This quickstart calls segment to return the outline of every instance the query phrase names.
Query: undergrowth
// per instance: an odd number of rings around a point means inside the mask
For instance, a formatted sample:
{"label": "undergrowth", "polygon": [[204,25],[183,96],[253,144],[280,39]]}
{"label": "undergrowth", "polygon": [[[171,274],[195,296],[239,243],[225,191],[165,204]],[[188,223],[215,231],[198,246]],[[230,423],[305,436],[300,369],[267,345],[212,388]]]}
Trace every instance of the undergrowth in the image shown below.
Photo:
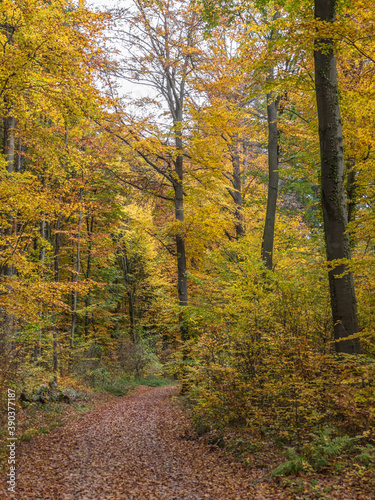
{"label": "undergrowth", "polygon": [[[298,451],[292,447],[287,447],[285,453],[288,459],[283,463],[273,470],[271,474],[273,477],[297,474],[302,471],[309,472],[315,471],[320,472],[326,469],[330,468],[346,459],[353,450],[361,451],[363,447],[358,448],[357,444],[362,438],[362,436],[350,437],[345,435],[333,437],[332,435],[333,429],[326,428],[319,434],[313,434],[310,441]],[[366,457],[370,457],[375,448],[368,444]],[[354,456],[355,461],[360,455]]]}

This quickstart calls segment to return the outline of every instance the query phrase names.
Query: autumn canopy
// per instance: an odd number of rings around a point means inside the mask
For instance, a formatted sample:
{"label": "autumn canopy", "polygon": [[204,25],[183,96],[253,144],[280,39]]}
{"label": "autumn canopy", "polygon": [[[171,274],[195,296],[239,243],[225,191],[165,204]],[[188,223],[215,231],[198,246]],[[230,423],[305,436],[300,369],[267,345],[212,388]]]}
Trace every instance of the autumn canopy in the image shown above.
{"label": "autumn canopy", "polygon": [[91,9],[83,1],[5,0],[0,3],[0,370],[0,385],[6,388],[10,379],[73,377],[93,386],[168,372],[180,380],[202,429],[243,424],[259,434],[269,432],[287,442],[329,426],[338,435],[362,435],[374,441],[375,262],[375,8],[372,2],[323,0],[245,1],[134,0],[131,4],[101,11]]}

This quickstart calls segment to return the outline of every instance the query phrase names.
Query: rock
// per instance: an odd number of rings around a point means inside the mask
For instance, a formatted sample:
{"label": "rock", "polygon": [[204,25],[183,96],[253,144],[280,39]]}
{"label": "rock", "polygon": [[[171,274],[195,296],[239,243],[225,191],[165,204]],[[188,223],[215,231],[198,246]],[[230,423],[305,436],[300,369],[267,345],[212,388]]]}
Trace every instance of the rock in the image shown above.
{"label": "rock", "polygon": [[57,397],[57,401],[61,401],[66,403],[69,404],[76,400],[78,395],[78,394],[75,390],[71,389],[66,389],[65,391],[60,393]]}
{"label": "rock", "polygon": [[57,385],[56,381],[54,380],[51,382],[49,382],[50,389],[44,384],[39,387],[33,391],[31,395],[25,391],[22,392],[20,396],[20,400],[28,402],[40,403],[44,404],[44,403],[57,401],[62,402],[69,404],[75,401],[81,394],[73,389],[66,389],[62,391],[56,389]]}
{"label": "rock", "polygon": [[26,392],[21,392],[20,396],[20,400],[26,402],[33,402],[32,396],[30,395]]}
{"label": "rock", "polygon": [[47,402],[48,400],[49,389],[46,385],[42,385],[42,386],[34,390],[32,394],[31,395],[25,391],[23,391],[20,395],[20,400],[26,402],[42,403],[43,404]]}
{"label": "rock", "polygon": [[44,404],[46,401],[46,399],[44,395],[33,395],[32,398],[32,402],[39,403],[40,403]]}
{"label": "rock", "polygon": [[50,388],[51,388],[51,390],[57,389],[57,379],[55,376],[54,379],[48,383]]}
{"label": "rock", "polygon": [[78,396],[78,392],[73,389],[67,389],[63,392],[67,395],[74,401]]}
{"label": "rock", "polygon": [[41,386],[33,391],[34,394],[39,395],[44,395],[49,393],[50,391],[47,385],[46,384],[42,384]]}

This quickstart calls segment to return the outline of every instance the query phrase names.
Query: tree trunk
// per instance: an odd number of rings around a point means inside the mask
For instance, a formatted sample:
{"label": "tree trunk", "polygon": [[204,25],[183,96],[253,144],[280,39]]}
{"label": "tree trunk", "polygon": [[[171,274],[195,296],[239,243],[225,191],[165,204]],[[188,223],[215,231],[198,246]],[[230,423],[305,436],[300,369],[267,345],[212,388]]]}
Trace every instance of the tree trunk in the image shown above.
{"label": "tree trunk", "polygon": [[[11,112],[11,104],[6,96],[4,96],[4,102],[7,113],[3,120],[3,152],[6,162],[6,168],[8,173],[14,173],[15,146],[15,131],[16,121]],[[4,34],[9,44],[12,45],[13,41],[14,27],[7,23],[1,25],[0,31]],[[13,266],[6,263],[2,268],[2,274],[5,276],[10,276],[14,275],[15,271]],[[14,221],[10,218],[9,225],[10,227],[3,232],[5,236],[14,234]],[[10,331],[13,327],[13,320],[10,316],[8,319],[10,323]],[[10,246],[6,245],[4,249]]]}
{"label": "tree trunk", "polygon": [[[7,173],[14,173],[15,139],[14,131],[15,127],[15,118],[11,116],[6,116],[3,121],[3,155],[5,156]],[[11,244],[9,239],[1,249],[4,253],[5,257],[5,261],[1,268],[1,273],[3,276],[12,277],[15,273],[15,269],[13,265],[8,263],[11,257]],[[5,334],[5,351],[7,343],[6,338],[10,347],[10,339],[15,329],[15,321],[14,316],[5,311],[3,313],[3,322]],[[8,221],[10,225],[2,231],[6,240],[14,235],[15,225],[15,221],[10,214]],[[12,287],[10,283],[7,285],[8,293],[12,293]]]}
{"label": "tree trunk", "polygon": [[[61,215],[59,215],[56,224],[55,236],[54,255],[53,269],[54,273],[54,280],[57,284],[60,278],[59,269],[59,257],[61,234]],[[53,350],[52,354],[53,364],[53,371],[56,377],[58,369],[58,332],[56,324],[56,314],[53,305],[52,314],[52,328],[53,342],[52,346]]]}
{"label": "tree trunk", "polygon": [[22,173],[23,166],[24,152],[24,148],[22,144],[22,140],[20,138],[18,141],[17,153],[16,158],[17,156],[16,163],[16,171],[20,173],[21,171]]}
{"label": "tree trunk", "polygon": [[130,330],[130,334],[132,338],[134,343],[137,343],[138,339],[136,333],[135,310],[135,304],[134,295],[135,295],[132,283],[130,278],[129,278],[131,270],[127,256],[126,252],[126,248],[124,248],[122,259],[122,264],[124,280],[127,286],[127,293],[129,310]]}
{"label": "tree trunk", "polygon": [[236,239],[238,240],[242,238],[245,234],[245,229],[243,211],[242,189],[241,174],[241,166],[239,152],[239,145],[238,140],[235,146],[232,151],[231,157],[232,161],[232,177],[231,182],[234,189],[229,191],[235,205],[235,221]]}
{"label": "tree trunk", "polygon": [[354,218],[354,212],[356,204],[356,179],[355,162],[354,158],[350,158],[346,163],[346,170],[347,174],[346,176],[347,206],[347,215],[348,223],[352,222]]}
{"label": "tree trunk", "polygon": [[8,173],[14,173],[15,146],[15,127],[16,123],[15,122],[15,118],[11,116],[7,116],[4,120],[4,130],[3,149],[6,161],[6,165]]}
{"label": "tree trunk", "polygon": [[[73,277],[72,275],[72,280],[78,287],[79,278],[81,263],[81,237],[82,215],[82,211],[83,187],[80,190],[80,207],[78,217],[77,245],[76,252],[76,267]],[[78,292],[76,288],[73,293],[72,321],[71,325],[70,340],[70,346],[72,350],[74,347],[74,342],[77,318]]]}
{"label": "tree trunk", "polygon": [[[42,352],[42,342],[43,328],[40,328],[39,333],[39,337],[38,341],[36,341],[34,349],[34,356],[36,362],[40,356],[41,358]],[[40,226],[40,237],[44,240],[46,236],[46,228],[45,213],[43,210],[41,214],[42,220]],[[40,266],[42,276],[44,275],[45,253],[45,247],[43,242],[43,246],[39,256]],[[43,311],[39,315],[42,322],[43,318]]]}
{"label": "tree trunk", "polygon": [[[88,239],[88,246],[87,265],[87,269],[86,278],[88,281],[91,277],[91,262],[92,254],[91,256],[92,248],[92,238],[94,222],[94,216],[91,216],[91,222],[89,216],[87,216],[86,219]],[[85,315],[85,324],[84,328],[85,334],[85,342],[88,342],[89,328],[90,321],[89,317],[88,308],[91,303],[91,295],[89,291],[85,298],[85,306],[86,310]]]}
{"label": "tree trunk", "polygon": [[53,315],[52,323],[53,333],[53,372],[55,376],[57,375],[58,367],[58,363],[57,346],[58,348],[57,339],[57,331],[55,315]]}
{"label": "tree trunk", "polygon": [[131,286],[128,291],[129,308],[130,326],[131,334],[134,343],[137,343],[136,325],[135,320],[135,309],[134,292]]}
{"label": "tree trunk", "polygon": [[[3,148],[3,152],[5,156],[7,169],[9,173],[14,173],[15,145],[15,135],[14,133],[15,129],[16,121],[11,112],[12,104],[8,99],[8,98],[5,94],[4,98],[4,102],[7,110],[7,114],[4,118],[4,127]],[[6,23],[1,25],[1,31],[5,36],[8,44],[13,46],[13,38],[15,27],[9,24],[10,23]]]}
{"label": "tree trunk", "polygon": [[[321,160],[321,191],[327,261],[331,262],[337,259],[350,259],[350,247],[349,236],[347,232],[347,212],[345,194],[344,175],[343,140],[337,79],[336,61],[332,39],[316,39],[314,52],[316,93],[318,113]],[[357,311],[353,277],[347,266],[343,264],[337,265],[333,264],[329,272],[329,282],[332,314],[334,326],[334,335],[336,352],[345,353],[360,353],[360,348],[359,338],[347,339],[358,331]],[[333,23],[335,19],[336,0],[315,0],[315,17],[323,21]]]}
{"label": "tree trunk", "polygon": [[[46,236],[46,222],[44,216],[45,218],[45,212],[43,211],[41,215],[42,215],[42,219],[40,229],[40,234],[42,239],[45,240]],[[44,242],[43,241],[43,246],[40,253],[39,257],[41,266],[42,274],[45,262],[45,256],[46,250]]]}
{"label": "tree trunk", "polygon": [[[183,159],[182,152],[183,148],[182,139],[182,133],[180,129],[182,118],[182,110],[180,116],[180,120],[174,124],[176,129],[175,142],[177,150],[181,152],[175,160],[175,171],[177,175],[177,179],[174,185],[175,219],[182,225],[184,220],[183,179]],[[188,302],[188,297],[187,278],[186,274],[187,268],[186,261],[185,238],[181,227],[176,235],[177,264],[178,270],[178,297],[180,307],[186,307]],[[188,329],[182,311],[180,312],[179,319],[181,341],[184,342],[188,339]]]}
{"label": "tree trunk", "polygon": [[54,278],[55,282],[59,282],[59,253],[60,249],[61,231],[61,217],[59,214],[56,224],[55,236],[54,257]]}
{"label": "tree trunk", "polygon": [[[15,138],[14,134],[15,124],[15,118],[10,116],[5,117],[3,123],[4,129],[3,144],[3,153],[5,157],[6,162],[6,166],[8,173],[14,173],[15,143]],[[2,274],[5,276],[13,276],[15,271],[13,266],[6,263],[2,268]],[[3,234],[6,236],[12,236],[14,233],[14,220],[10,217],[9,223],[10,227],[5,229]],[[9,245],[6,245],[3,249],[10,249]]]}
{"label": "tree trunk", "polygon": [[267,269],[272,270],[273,264],[274,229],[275,225],[279,175],[278,166],[278,159],[279,155],[278,144],[277,115],[279,97],[278,99],[273,91],[267,95],[267,109],[268,131],[268,163],[269,177],[266,215],[262,243],[262,248],[261,255]]}

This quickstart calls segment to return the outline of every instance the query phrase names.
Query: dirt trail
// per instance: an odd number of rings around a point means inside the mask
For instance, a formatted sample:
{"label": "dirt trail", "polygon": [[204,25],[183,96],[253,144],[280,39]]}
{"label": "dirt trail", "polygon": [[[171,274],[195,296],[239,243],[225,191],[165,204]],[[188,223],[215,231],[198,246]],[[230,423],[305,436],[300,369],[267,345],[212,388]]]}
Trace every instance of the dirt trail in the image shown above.
{"label": "dirt trail", "polygon": [[182,438],[186,422],[182,410],[171,403],[170,399],[177,387],[152,388],[139,386],[132,394],[110,402],[80,419],[22,446],[18,451],[17,495],[6,498],[52,500],[125,499],[147,500],[152,499],[198,500],[265,499],[290,498],[286,493],[276,493],[265,477],[257,476],[237,463],[232,462],[220,451],[212,451],[201,442]]}

